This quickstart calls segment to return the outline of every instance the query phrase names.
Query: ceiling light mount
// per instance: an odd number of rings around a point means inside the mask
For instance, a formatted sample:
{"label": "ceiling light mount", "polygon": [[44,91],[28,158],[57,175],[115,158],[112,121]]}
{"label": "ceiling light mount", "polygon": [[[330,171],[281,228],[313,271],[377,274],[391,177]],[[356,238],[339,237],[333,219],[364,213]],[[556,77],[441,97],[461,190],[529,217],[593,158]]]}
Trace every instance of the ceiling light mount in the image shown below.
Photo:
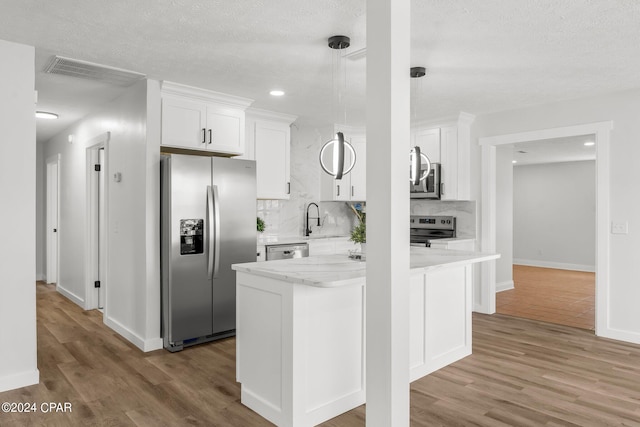
{"label": "ceiling light mount", "polygon": [[348,36],[340,35],[336,35],[328,38],[328,46],[332,49],[339,49],[337,50],[348,48],[350,45],[350,39]]}
{"label": "ceiling light mount", "polygon": [[422,77],[426,75],[426,69],[427,68],[418,66],[419,67],[412,67],[410,70],[410,76],[413,78],[418,78]]}

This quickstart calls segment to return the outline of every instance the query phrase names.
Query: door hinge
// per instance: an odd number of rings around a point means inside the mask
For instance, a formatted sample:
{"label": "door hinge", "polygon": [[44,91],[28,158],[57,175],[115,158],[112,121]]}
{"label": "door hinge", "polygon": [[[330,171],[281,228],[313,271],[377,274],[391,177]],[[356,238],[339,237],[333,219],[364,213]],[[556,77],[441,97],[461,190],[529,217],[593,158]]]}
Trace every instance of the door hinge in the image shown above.
{"label": "door hinge", "polygon": [[101,283],[98,279],[98,281],[94,281],[94,286],[95,288],[99,288],[101,287]]}
{"label": "door hinge", "polygon": [[101,170],[101,165],[99,164],[95,164],[94,166],[94,170],[98,172],[102,171]]}

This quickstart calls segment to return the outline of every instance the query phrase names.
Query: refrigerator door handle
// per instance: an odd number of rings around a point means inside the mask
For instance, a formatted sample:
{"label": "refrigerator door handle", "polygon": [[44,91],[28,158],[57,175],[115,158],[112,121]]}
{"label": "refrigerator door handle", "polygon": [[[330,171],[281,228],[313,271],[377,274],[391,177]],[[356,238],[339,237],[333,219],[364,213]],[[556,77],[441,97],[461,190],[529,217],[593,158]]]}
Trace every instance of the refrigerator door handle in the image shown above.
{"label": "refrigerator door handle", "polygon": [[214,185],[209,187],[212,189],[213,209],[213,227],[214,231],[213,272],[213,278],[218,278],[220,259],[220,225],[219,204],[218,189],[217,185]]}
{"label": "refrigerator door handle", "polygon": [[214,224],[214,199],[212,186],[207,186],[207,237],[208,245],[207,278],[212,279],[213,274],[213,270],[215,246],[214,241],[215,237]]}

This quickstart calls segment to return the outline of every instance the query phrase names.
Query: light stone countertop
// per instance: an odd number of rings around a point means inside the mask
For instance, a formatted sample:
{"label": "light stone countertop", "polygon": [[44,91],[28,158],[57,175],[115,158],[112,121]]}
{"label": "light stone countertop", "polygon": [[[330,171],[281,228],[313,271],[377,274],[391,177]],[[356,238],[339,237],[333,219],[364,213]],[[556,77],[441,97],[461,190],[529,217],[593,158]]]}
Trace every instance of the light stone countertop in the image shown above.
{"label": "light stone countertop", "polygon": [[349,235],[312,235],[310,236],[269,236],[259,235],[257,239],[257,245],[274,245],[283,244],[306,243],[310,241],[319,240],[344,240],[349,239]]}
{"label": "light stone countertop", "polygon": [[[344,255],[322,255],[311,257],[261,262],[233,264],[232,268],[237,271],[281,280],[297,284],[301,284],[318,287],[334,287],[361,283],[366,276],[366,262],[351,259]],[[499,258],[499,254],[428,248],[412,247],[410,251],[410,270],[412,274],[419,273],[445,266],[454,266],[493,260]]]}

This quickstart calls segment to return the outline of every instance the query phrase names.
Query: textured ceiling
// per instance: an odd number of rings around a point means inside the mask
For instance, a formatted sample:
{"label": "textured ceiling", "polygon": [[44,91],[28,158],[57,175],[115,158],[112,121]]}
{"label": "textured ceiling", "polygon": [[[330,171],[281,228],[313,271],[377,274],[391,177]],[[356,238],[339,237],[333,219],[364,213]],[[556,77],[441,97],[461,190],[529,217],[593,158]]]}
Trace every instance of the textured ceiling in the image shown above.
{"label": "textured ceiling", "polygon": [[[255,99],[253,106],[331,122],[336,117],[332,107],[331,51],[326,45],[326,38],[337,33],[351,36],[352,46],[347,53],[366,47],[365,0],[244,0],[240,1],[196,0],[76,1],[0,0],[0,39],[36,46],[36,85],[39,92],[38,109],[55,110],[62,118],[56,122],[38,123],[38,139],[45,139],[119,94],[119,89],[63,76],[45,75],[39,72],[53,54],[144,73],[150,78],[177,82]],[[412,3],[412,65],[427,66],[428,74],[414,91],[416,120],[451,116],[461,111],[478,114],[595,95],[640,87],[640,3],[636,0],[417,0]],[[365,58],[347,61],[347,124],[362,125],[365,119]],[[269,90],[276,87],[287,91],[283,98],[269,97]]]}

